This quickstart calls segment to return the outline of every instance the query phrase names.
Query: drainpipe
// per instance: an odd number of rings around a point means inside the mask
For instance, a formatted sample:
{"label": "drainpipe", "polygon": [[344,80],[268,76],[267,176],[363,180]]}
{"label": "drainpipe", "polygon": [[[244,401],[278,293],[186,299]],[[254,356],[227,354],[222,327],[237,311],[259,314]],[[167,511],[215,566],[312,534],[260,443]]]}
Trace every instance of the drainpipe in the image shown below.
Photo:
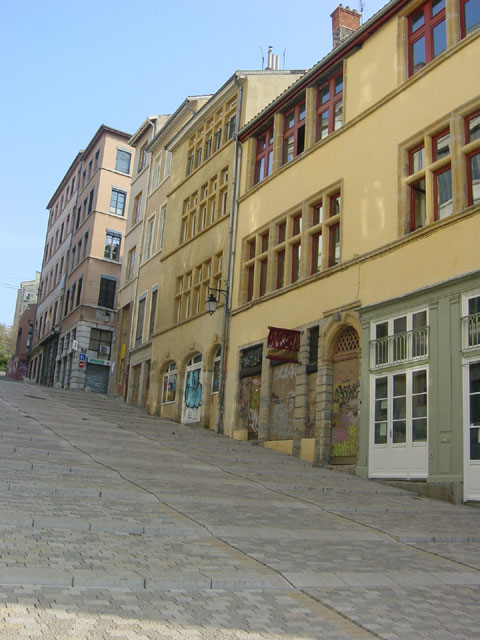
{"label": "drainpipe", "polygon": [[223,312],[222,330],[221,339],[221,359],[219,387],[216,421],[216,432],[220,434],[224,434],[224,411],[225,389],[226,366],[229,336],[231,302],[232,296],[232,287],[234,268],[237,226],[238,206],[239,177],[241,164],[241,155],[242,149],[240,141],[238,139],[238,133],[242,109],[243,93],[243,82],[242,84],[236,75],[234,81],[239,89],[237,110],[236,127],[234,136],[235,144],[232,187],[231,202],[231,212],[229,226],[229,231],[227,265],[227,271],[225,281],[225,302]]}

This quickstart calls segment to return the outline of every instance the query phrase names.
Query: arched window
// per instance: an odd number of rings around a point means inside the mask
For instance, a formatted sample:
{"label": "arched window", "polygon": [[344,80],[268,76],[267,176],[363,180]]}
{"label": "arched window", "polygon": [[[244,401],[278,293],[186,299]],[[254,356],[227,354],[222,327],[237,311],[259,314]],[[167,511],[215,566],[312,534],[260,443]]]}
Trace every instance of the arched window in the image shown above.
{"label": "arched window", "polygon": [[177,374],[177,366],[175,362],[172,362],[167,368],[164,374],[163,379],[163,384],[161,404],[165,404],[175,402],[176,396]]}
{"label": "arched window", "polygon": [[215,354],[213,364],[213,370],[212,389],[212,393],[216,393],[219,391],[220,381],[220,377],[221,355],[221,347],[219,346]]}

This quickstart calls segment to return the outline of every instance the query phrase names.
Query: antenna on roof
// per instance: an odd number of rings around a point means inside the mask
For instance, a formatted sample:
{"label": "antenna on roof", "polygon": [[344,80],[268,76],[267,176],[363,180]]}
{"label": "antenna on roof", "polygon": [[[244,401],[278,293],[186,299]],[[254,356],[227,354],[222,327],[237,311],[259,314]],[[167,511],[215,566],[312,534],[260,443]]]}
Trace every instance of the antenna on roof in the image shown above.
{"label": "antenna on roof", "polygon": [[359,0],[360,9],[361,17],[361,21],[363,24],[363,20],[364,6],[365,5],[364,0]]}
{"label": "antenna on roof", "polygon": [[284,49],[283,52],[283,70],[285,70],[286,58],[286,49]]}
{"label": "antenna on roof", "polygon": [[261,46],[258,48],[260,48],[261,54],[262,63],[261,67],[262,71],[264,68],[264,64],[265,60],[263,51]]}

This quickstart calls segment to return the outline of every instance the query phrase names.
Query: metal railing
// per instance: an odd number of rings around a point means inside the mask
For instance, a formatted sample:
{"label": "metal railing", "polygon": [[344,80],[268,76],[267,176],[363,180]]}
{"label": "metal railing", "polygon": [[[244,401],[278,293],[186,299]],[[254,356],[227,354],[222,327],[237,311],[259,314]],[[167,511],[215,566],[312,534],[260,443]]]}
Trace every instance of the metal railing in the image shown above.
{"label": "metal railing", "polygon": [[463,334],[463,338],[464,348],[466,349],[480,346],[480,313],[474,313],[476,314],[471,314],[462,318]]}
{"label": "metal railing", "polygon": [[373,340],[370,343],[371,352],[370,357],[371,366],[375,368],[397,363],[401,362],[405,362],[428,358],[429,354],[429,327],[423,327],[421,328],[395,334],[386,337]]}

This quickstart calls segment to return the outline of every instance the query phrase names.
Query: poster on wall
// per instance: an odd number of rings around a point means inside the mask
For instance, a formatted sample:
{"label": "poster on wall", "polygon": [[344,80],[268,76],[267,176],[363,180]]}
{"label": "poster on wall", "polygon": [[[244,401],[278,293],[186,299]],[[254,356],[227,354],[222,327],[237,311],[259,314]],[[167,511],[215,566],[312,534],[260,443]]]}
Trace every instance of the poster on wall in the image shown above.
{"label": "poster on wall", "polygon": [[299,363],[299,359],[300,339],[301,331],[287,329],[269,326],[269,332],[267,342],[267,359],[276,360],[284,362]]}

